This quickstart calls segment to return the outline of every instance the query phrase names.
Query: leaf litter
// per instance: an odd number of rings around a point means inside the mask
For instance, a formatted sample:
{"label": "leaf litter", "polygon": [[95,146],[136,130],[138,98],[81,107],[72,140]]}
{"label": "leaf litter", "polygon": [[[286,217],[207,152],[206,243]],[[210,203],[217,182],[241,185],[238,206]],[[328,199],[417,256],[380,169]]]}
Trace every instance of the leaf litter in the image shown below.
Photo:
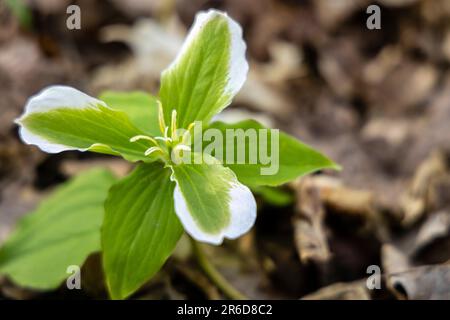
{"label": "leaf litter", "polygon": [[[264,0],[260,1],[225,0],[219,4],[244,26],[252,70],[247,84],[232,107],[236,117],[259,117],[319,148],[344,167],[341,173],[324,172],[300,179],[286,188],[296,201],[277,206],[258,195],[259,214],[255,229],[247,236],[234,242],[227,242],[224,248],[208,248],[207,254],[228,280],[252,298],[359,299],[450,299],[450,192],[450,142],[450,76],[448,72],[450,32],[446,22],[450,16],[449,1],[393,0],[380,1],[383,12],[382,29],[371,33],[365,27],[367,0],[355,0],[338,7],[327,1],[301,2]],[[82,11],[97,13],[86,17],[86,27],[72,34],[64,28],[65,6],[50,0],[33,1],[33,16],[40,22],[30,31],[23,29],[17,19],[0,3],[0,111],[0,241],[4,240],[18,218],[35,207],[40,199],[67,178],[87,168],[98,166],[107,167],[122,175],[130,170],[129,166],[104,156],[67,153],[49,156],[20,144],[12,121],[19,113],[27,97],[45,85],[56,83],[78,85],[95,95],[105,89],[128,90],[140,89],[155,93],[160,72],[173,58],[196,12],[210,5],[209,1],[180,1],[167,7],[157,0],[153,6],[143,6],[145,1],[136,0],[128,7],[115,0],[112,7],[101,1],[81,1]],[[220,292],[199,270],[189,250],[179,250],[154,279],[131,298],[140,299],[179,298],[222,298]],[[2,278],[0,282],[0,297],[11,299],[54,298],[74,295],[62,287],[52,292],[32,292]],[[105,298],[104,284],[94,259],[85,265],[90,285],[78,295],[91,298]],[[381,290],[369,290],[366,285],[369,265],[379,265],[382,271]]]}

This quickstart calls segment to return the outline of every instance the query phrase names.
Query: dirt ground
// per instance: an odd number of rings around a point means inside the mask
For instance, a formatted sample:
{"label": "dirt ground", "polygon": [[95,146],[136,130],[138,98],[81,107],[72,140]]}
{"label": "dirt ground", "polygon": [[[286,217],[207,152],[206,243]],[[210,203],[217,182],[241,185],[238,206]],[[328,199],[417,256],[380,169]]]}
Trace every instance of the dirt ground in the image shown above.
{"label": "dirt ground", "polygon": [[[73,152],[50,155],[21,143],[13,120],[20,114],[28,97],[49,84],[69,84],[95,96],[103,90],[144,90],[157,95],[159,74],[174,57],[197,11],[211,7],[223,9],[243,25],[250,63],[249,79],[226,115],[238,119],[250,117],[284,130],[328,155],[344,168],[341,172],[322,172],[296,180],[282,189],[289,200],[277,205],[265,197],[257,196],[259,210],[256,225],[248,235],[219,247],[206,247],[208,256],[230,282],[249,297],[256,299],[450,299],[450,0],[349,0],[345,1],[311,0],[225,0],[221,1],[191,0],[102,0],[29,0],[30,18],[11,13],[4,0],[0,1],[0,244],[7,236],[20,216],[28,212],[56,186],[80,171],[93,166],[105,166],[122,176],[132,168],[128,163],[111,157]],[[158,275],[132,298],[145,299],[221,298],[221,294],[199,269],[189,253],[189,241],[182,239],[175,253]],[[105,298],[106,294],[100,271],[98,255],[92,255],[84,266],[87,286],[80,292],[71,292],[64,288],[49,292],[38,292],[18,287],[5,278],[0,279],[0,298],[15,299],[44,298]],[[81,30],[68,30],[66,8],[72,2],[81,7]],[[381,8],[381,30],[368,30],[366,8],[373,2]],[[380,289],[368,287],[366,280],[378,270],[382,272]]]}

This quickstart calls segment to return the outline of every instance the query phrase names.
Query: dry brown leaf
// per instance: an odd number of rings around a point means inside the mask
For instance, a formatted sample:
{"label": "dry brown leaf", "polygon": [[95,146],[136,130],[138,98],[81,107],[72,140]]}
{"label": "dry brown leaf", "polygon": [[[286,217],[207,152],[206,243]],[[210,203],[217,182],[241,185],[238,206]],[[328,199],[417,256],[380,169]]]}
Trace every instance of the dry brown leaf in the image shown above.
{"label": "dry brown leaf", "polygon": [[321,48],[320,53],[321,53],[318,66],[321,73],[334,93],[338,96],[344,98],[349,99],[356,94],[358,78],[360,77],[359,72],[363,64],[363,59],[355,43],[346,39],[339,39],[332,42]]}
{"label": "dry brown leaf", "polygon": [[403,58],[403,52],[399,46],[392,46],[386,46],[378,53],[376,57],[371,60],[364,66],[363,71],[363,78],[368,84],[373,85],[380,83],[391,72],[400,64]]}
{"label": "dry brown leaf", "polygon": [[440,238],[444,238],[450,234],[450,213],[447,211],[442,211],[430,215],[420,228],[418,232],[412,248],[412,252],[416,253]]}
{"label": "dry brown leaf", "polygon": [[401,223],[405,226],[410,226],[423,216],[428,208],[428,211],[432,205],[430,197],[430,194],[442,176],[446,174],[447,170],[446,161],[444,155],[440,152],[436,151],[429,156],[418,168],[407,192],[403,196],[401,200],[401,205],[404,213],[404,217]]}
{"label": "dry brown leaf", "polygon": [[370,2],[369,0],[360,0],[338,1],[321,0],[317,0],[312,3],[314,3],[317,14],[320,21],[325,27],[330,28],[334,28],[338,27],[350,16],[356,11],[366,8]]}
{"label": "dry brown leaf", "polygon": [[[411,260],[421,262],[424,255],[432,258],[431,263],[442,262],[450,258],[450,256],[446,249],[446,240],[450,233],[450,215],[448,211],[444,210],[443,211],[435,212],[428,215],[421,225],[417,226],[401,237],[397,238],[394,243],[402,252],[406,256]],[[438,259],[434,258],[435,252],[433,251],[437,251]],[[426,262],[431,261],[426,259],[425,259]]]}
{"label": "dry brown leaf", "polygon": [[[378,75],[374,74],[374,72],[366,71],[366,76],[371,82],[367,89],[366,99],[371,106],[373,113],[379,113],[381,109],[385,114],[391,115],[394,114],[401,114],[409,110],[417,109],[419,104],[425,100],[430,95],[438,80],[439,73],[433,65],[428,63],[419,63],[409,59],[404,58],[399,62],[395,52],[388,51],[389,54],[394,55],[392,65],[385,66],[384,58],[381,56],[379,62],[372,62],[376,65],[368,65],[369,70],[374,68],[387,69]],[[379,81],[376,84],[375,79]],[[384,72],[384,76],[380,75]]]}
{"label": "dry brown leaf", "polygon": [[320,190],[314,185],[313,180],[308,177],[301,180],[298,185],[296,193],[297,197],[297,209],[296,214],[293,219],[294,235],[295,243],[299,257],[302,263],[307,263],[312,261],[321,264],[328,262],[331,256],[327,241],[326,231],[323,223],[325,212],[323,204],[320,197]]}
{"label": "dry brown leaf", "polygon": [[381,249],[381,259],[384,273],[390,274],[402,272],[411,269],[411,264],[406,254],[398,248],[393,245],[389,244],[384,244]]}
{"label": "dry brown leaf", "polygon": [[450,300],[450,264],[443,264],[445,265],[425,266],[417,267],[406,271],[387,275],[388,288],[400,299],[419,300]]}
{"label": "dry brown leaf", "polygon": [[374,209],[374,195],[372,192],[364,190],[353,189],[345,187],[339,187],[335,188],[330,188],[323,191],[322,195],[324,202],[335,210],[343,214],[354,215],[364,217],[369,217],[369,219],[372,214]]}
{"label": "dry brown leaf", "polygon": [[[384,205],[375,195],[372,191],[356,189],[343,186],[339,186],[335,188],[325,188],[321,193],[323,201],[327,207],[340,214],[360,218],[364,224],[364,229],[367,231],[373,232],[379,240],[385,241],[389,239],[388,225],[385,216],[382,211],[386,210]],[[392,216],[395,216],[395,210],[392,210],[388,213]]]}
{"label": "dry brown leaf", "polygon": [[366,280],[360,280],[355,282],[347,283],[336,283],[326,287],[322,288],[315,292],[302,297],[303,300],[371,300],[370,294],[366,286]]}

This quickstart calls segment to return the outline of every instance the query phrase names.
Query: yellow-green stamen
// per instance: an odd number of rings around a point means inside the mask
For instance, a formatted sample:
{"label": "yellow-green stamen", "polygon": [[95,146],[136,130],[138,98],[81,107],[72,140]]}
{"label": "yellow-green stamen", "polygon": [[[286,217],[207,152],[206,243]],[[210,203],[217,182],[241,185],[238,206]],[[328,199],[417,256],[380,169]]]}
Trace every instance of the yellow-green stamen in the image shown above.
{"label": "yellow-green stamen", "polygon": [[163,153],[163,150],[159,147],[150,147],[150,148],[146,150],[144,154],[145,156],[149,156],[151,154],[155,152],[159,152]]}
{"label": "yellow-green stamen", "polygon": [[177,140],[177,131],[176,133],[177,127],[177,122],[176,120],[177,112],[174,108],[172,111],[171,118],[171,134],[172,140]]}
{"label": "yellow-green stamen", "polygon": [[[149,147],[144,153],[145,156],[149,156],[155,153],[158,153],[158,158],[166,164],[170,164],[171,160],[176,164],[179,159],[178,153],[184,151],[191,152],[190,141],[190,131],[194,126],[195,123],[191,123],[188,127],[187,132],[186,130],[181,137],[177,131],[177,111],[172,109],[170,127],[165,124],[163,108],[162,104],[158,100],[158,109],[159,125],[162,135],[162,136],[151,137],[146,135],[137,135],[131,138],[130,137],[130,142],[136,142],[140,140],[146,140],[151,142],[154,146]],[[170,158],[175,157],[175,160]]]}
{"label": "yellow-green stamen", "polygon": [[160,101],[158,101],[158,112],[159,126],[162,134],[163,133],[165,132],[166,125],[165,123],[164,116],[163,107]]}
{"label": "yellow-green stamen", "polygon": [[146,140],[150,141],[156,145],[158,145],[157,141],[153,138],[149,136],[143,135],[138,135],[136,136],[135,136],[131,138],[130,137],[130,142],[135,142],[139,140]]}

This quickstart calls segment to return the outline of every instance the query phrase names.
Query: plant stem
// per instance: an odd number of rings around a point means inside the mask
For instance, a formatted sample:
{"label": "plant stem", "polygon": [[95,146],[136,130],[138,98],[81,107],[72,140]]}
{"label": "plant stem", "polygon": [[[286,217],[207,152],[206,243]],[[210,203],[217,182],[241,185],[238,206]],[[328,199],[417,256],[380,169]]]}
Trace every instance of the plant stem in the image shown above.
{"label": "plant stem", "polygon": [[193,252],[196,258],[199,265],[212,282],[225,294],[228,298],[236,300],[244,300],[248,299],[245,295],[240,292],[228,282],[212,264],[208,259],[201,247],[194,239],[190,238]]}

